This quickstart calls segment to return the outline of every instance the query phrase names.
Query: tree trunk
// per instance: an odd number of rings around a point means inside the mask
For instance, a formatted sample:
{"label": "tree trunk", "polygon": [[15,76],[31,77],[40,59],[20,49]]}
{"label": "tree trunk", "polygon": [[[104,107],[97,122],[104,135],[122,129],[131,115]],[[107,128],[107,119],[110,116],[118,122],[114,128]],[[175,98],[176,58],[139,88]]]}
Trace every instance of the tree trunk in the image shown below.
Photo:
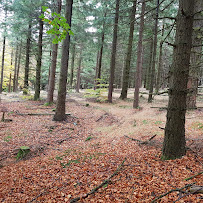
{"label": "tree trunk", "polygon": [[[39,21],[39,32],[38,47],[38,57],[37,61],[36,74],[35,91],[34,98],[35,101],[40,99],[40,86],[41,82],[40,84],[41,76],[41,69],[42,53],[42,47],[43,31],[43,22],[41,18]],[[43,13],[42,10],[41,13]]]}
{"label": "tree trunk", "polygon": [[[47,100],[46,102],[50,104],[53,103],[53,99],[55,86],[55,82],[56,66],[57,62],[58,48],[58,44],[53,44],[53,48],[51,56],[51,65],[49,73],[49,78],[48,89]],[[61,0],[56,1],[58,2],[58,12],[60,15],[62,3]]]}
{"label": "tree trunk", "polygon": [[127,94],[129,79],[130,68],[131,60],[132,51],[133,41],[134,26],[135,22],[136,7],[137,1],[135,0],[133,3],[130,19],[130,29],[128,41],[128,47],[126,57],[125,64],[123,72],[122,84],[122,88],[120,97],[121,99],[125,99],[127,98]]}
{"label": "tree trunk", "polygon": [[9,94],[11,91],[11,85],[12,75],[11,72],[9,78],[8,90]]}
{"label": "tree trunk", "polygon": [[6,38],[4,35],[3,42],[3,48],[2,57],[2,61],[1,76],[0,91],[1,94],[3,90],[3,84],[4,70],[4,64],[5,52],[5,48]]}
{"label": "tree trunk", "polygon": [[[9,79],[8,92],[11,92],[12,87],[11,83],[12,79],[12,75],[10,72]],[[12,47],[11,56],[11,61],[10,66],[11,64],[11,70],[13,67],[13,49]]]}
{"label": "tree trunk", "polygon": [[80,93],[79,92],[80,86],[81,76],[80,75],[81,71],[82,57],[82,49],[84,48],[81,47],[79,60],[78,64],[77,77],[76,92]]}
{"label": "tree trunk", "polygon": [[74,42],[72,52],[71,66],[70,79],[70,87],[72,88],[73,83],[74,69],[75,56],[76,50],[76,46]]}
{"label": "tree trunk", "polygon": [[[60,75],[59,82],[58,95],[57,100],[56,111],[53,120],[58,121],[62,121],[66,119],[66,113],[65,115],[66,108],[65,110],[66,91],[67,79],[68,67],[69,55],[70,37],[69,33],[67,33],[67,35],[65,39],[63,41],[62,51],[61,64]],[[67,22],[71,28],[72,7],[73,5],[73,0],[66,0],[66,18]]]}
{"label": "tree trunk", "polygon": [[149,94],[148,101],[149,103],[152,102],[152,98],[154,85],[155,75],[156,57],[157,43],[158,28],[158,24],[159,10],[159,0],[157,0],[157,4],[156,15],[154,29],[154,33],[153,48],[152,66],[150,77],[150,83]]}
{"label": "tree trunk", "polygon": [[143,48],[142,43],[143,38],[144,22],[144,17],[145,9],[146,3],[145,5],[145,0],[143,0],[142,3],[142,7],[140,23],[139,38],[137,50],[137,63],[136,67],[135,82],[134,100],[133,104],[133,108],[138,108],[139,104],[139,90],[141,82],[142,63],[142,52]]}
{"label": "tree trunk", "polygon": [[16,92],[17,87],[16,86],[17,71],[18,56],[19,52],[18,54],[19,49],[19,45],[17,43],[16,47],[15,58],[15,66],[14,70],[13,85],[13,92]]}
{"label": "tree trunk", "polygon": [[106,18],[105,20],[107,13],[106,11],[104,14],[104,17],[103,28],[102,32],[101,47],[99,52],[100,54],[98,64],[98,66],[96,78],[95,89],[96,89],[98,84],[99,84],[101,83],[97,80],[101,79],[101,73],[102,63],[103,49],[104,45],[105,33],[105,26]]}
{"label": "tree trunk", "polygon": [[165,134],[162,152],[162,159],[173,159],[182,157],[186,152],[185,143],[186,145],[185,136],[185,123],[186,105],[187,89],[187,85],[189,73],[190,57],[192,44],[192,40],[193,22],[194,0],[179,0],[179,9],[177,18],[176,23],[176,27],[175,46],[173,56],[173,62],[171,70],[172,77],[172,81],[171,86],[169,89],[169,100],[167,114],[167,120],[165,128]]}
{"label": "tree trunk", "polygon": [[[2,59],[1,75],[0,88],[0,93],[2,93],[3,89],[3,85],[4,71],[5,53],[6,39],[6,35],[5,37],[6,33],[6,25],[5,23],[4,31],[3,44]],[[5,7],[5,15],[4,22],[6,22],[7,18],[7,4]]]}
{"label": "tree trunk", "polygon": [[95,75],[94,86],[94,91],[96,88],[97,83],[98,69],[99,61],[100,55],[100,51],[98,51],[97,54],[97,59],[95,71]]}
{"label": "tree trunk", "polygon": [[[188,83],[188,89],[189,91],[187,97],[187,108],[196,108],[196,100],[198,88],[198,80],[200,77],[200,69],[202,61],[201,62],[202,56],[202,46],[196,46],[198,47],[193,47],[192,49],[190,61],[190,75]],[[203,9],[203,1],[201,0],[195,0],[195,8],[194,13],[197,13],[195,16],[196,19],[199,19],[193,22],[193,30],[194,28],[192,43],[193,41],[193,45],[201,45],[202,43],[202,39],[203,33],[202,29],[203,25],[203,21],[201,20],[202,14],[197,12]]]}
{"label": "tree trunk", "polygon": [[146,79],[146,89],[149,90],[150,86],[151,71],[152,67],[151,68],[152,64],[153,50],[153,38],[151,38],[150,47],[150,52],[149,63],[147,68]]}
{"label": "tree trunk", "polygon": [[[163,63],[162,65],[163,51],[163,42],[164,44],[163,40],[161,40],[159,50],[159,57],[157,74],[156,90],[156,93],[158,93],[160,87],[160,83],[162,72],[162,67]],[[164,23],[163,21],[162,32],[162,39],[164,35]]]}
{"label": "tree trunk", "polygon": [[21,41],[19,53],[18,58],[17,62],[18,60],[18,62],[16,74],[16,79],[15,83],[16,91],[18,90],[18,87],[19,73],[21,61],[22,49],[22,41]]}
{"label": "tree trunk", "polygon": [[121,0],[116,0],[116,11],[115,16],[114,31],[113,35],[112,52],[111,57],[110,72],[109,85],[108,98],[108,102],[112,103],[112,97],[114,81],[115,70],[116,60],[116,55],[117,39],[118,26],[119,12],[119,1]]}
{"label": "tree trunk", "polygon": [[[30,55],[31,43],[31,39],[32,29],[31,31],[32,26],[32,22],[30,20],[29,24],[27,36],[26,51],[26,55],[25,68],[24,83],[24,88],[27,89],[28,89],[29,83],[28,85],[29,75],[29,67]],[[26,91],[24,91],[24,94],[26,94]]]}

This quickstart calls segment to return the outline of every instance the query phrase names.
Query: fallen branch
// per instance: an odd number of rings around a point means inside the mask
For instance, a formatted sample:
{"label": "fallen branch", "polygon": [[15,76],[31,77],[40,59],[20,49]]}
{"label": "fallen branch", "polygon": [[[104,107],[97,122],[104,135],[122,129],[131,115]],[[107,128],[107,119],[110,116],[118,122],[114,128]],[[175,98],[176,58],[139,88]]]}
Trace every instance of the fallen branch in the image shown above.
{"label": "fallen branch", "polygon": [[187,181],[190,180],[202,174],[203,174],[203,170],[202,172],[199,172],[199,173],[183,180]]}
{"label": "fallen branch", "polygon": [[[52,113],[16,113],[16,115],[25,116],[47,116],[52,115],[52,116],[56,114]],[[64,115],[70,116],[72,114],[68,113]]]}
{"label": "fallen branch", "polygon": [[116,170],[109,178],[105,180],[99,185],[93,189],[88,193],[85,195],[81,197],[77,197],[69,201],[71,202],[69,203],[73,203],[78,201],[82,199],[86,199],[89,195],[94,194],[98,189],[102,188],[102,187],[110,182],[111,182],[111,178],[113,178],[116,174],[117,176],[117,174],[121,169],[123,165],[126,160],[126,157],[121,164],[120,164]]}
{"label": "fallen branch", "polygon": [[153,200],[152,201],[151,203],[153,203],[167,195],[173,192],[179,191],[180,192],[184,192],[181,190],[186,189],[192,186],[193,185],[195,184],[193,183],[191,184],[189,184],[181,188],[173,189],[159,196]]}
{"label": "fallen branch", "polygon": [[154,135],[149,139],[145,141],[137,140],[139,139],[132,138],[126,135],[124,136],[127,137],[127,138],[132,140],[135,141],[139,142],[139,144],[149,144],[151,140],[155,138],[157,136],[155,135]]}

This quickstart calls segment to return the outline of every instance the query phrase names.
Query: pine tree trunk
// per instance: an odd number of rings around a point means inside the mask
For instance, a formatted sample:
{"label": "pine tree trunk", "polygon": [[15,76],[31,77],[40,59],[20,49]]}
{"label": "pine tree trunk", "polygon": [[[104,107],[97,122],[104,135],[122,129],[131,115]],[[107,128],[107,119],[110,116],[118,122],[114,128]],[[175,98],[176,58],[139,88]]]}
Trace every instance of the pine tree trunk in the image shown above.
{"label": "pine tree trunk", "polygon": [[[158,93],[160,87],[160,83],[162,72],[162,67],[163,63],[162,65],[163,51],[163,43],[165,43],[161,40],[159,48],[159,58],[157,72],[157,76],[156,89],[156,93]],[[162,39],[164,35],[164,23],[163,21],[162,32]]]}
{"label": "pine tree trunk", "polygon": [[[58,44],[53,44],[53,47],[51,55],[51,65],[49,73],[49,77],[48,90],[47,98],[46,102],[50,104],[53,103],[53,99],[55,87],[55,82],[56,66],[57,62],[58,48]],[[57,11],[60,15],[62,3],[61,0],[56,1],[58,2],[58,11]]]}
{"label": "pine tree trunk", "polygon": [[145,0],[143,0],[142,3],[142,7],[140,23],[139,38],[137,50],[137,62],[136,66],[135,83],[134,100],[133,104],[133,108],[138,108],[139,104],[139,90],[141,82],[142,63],[142,52],[143,48],[142,43],[143,38],[144,22],[144,17],[145,9],[146,3],[145,5]]}
{"label": "pine tree trunk", "polygon": [[149,63],[147,68],[146,79],[146,89],[149,90],[150,86],[151,71],[152,67],[151,68],[152,64],[153,50],[153,38],[151,38],[150,47],[150,52]]}
{"label": "pine tree trunk", "polygon": [[76,92],[80,93],[79,92],[81,80],[81,75],[80,77],[81,71],[82,57],[82,49],[83,49],[81,46],[80,55],[80,56],[78,64],[77,77]]}
{"label": "pine tree trunk", "polygon": [[5,52],[5,48],[6,38],[4,35],[3,42],[3,46],[2,57],[2,61],[1,74],[1,78],[0,89],[0,93],[2,93],[3,89],[3,84],[4,70],[4,64]]}
{"label": "pine tree trunk", "polygon": [[19,52],[18,54],[19,49],[19,45],[17,44],[16,48],[15,57],[15,66],[14,70],[13,85],[13,92],[16,92],[17,87],[16,86],[17,71],[18,56]]}
{"label": "pine tree trunk", "polygon": [[11,86],[12,74],[10,72],[9,79],[8,91],[10,94],[11,90]]}
{"label": "pine tree trunk", "polygon": [[[42,47],[43,31],[43,22],[41,18],[39,21],[39,31],[38,48],[38,57],[37,61],[36,74],[35,91],[34,98],[35,101],[40,99],[40,87],[41,81],[40,83],[41,77],[41,69],[42,53]],[[42,10],[41,13],[43,13]]]}
{"label": "pine tree trunk", "polygon": [[128,47],[126,57],[125,64],[123,72],[122,84],[122,88],[120,98],[122,99],[126,99],[127,97],[127,93],[129,81],[130,66],[131,62],[132,49],[133,43],[133,39],[134,27],[135,21],[136,7],[137,1],[135,0],[133,3],[130,19],[130,29],[128,41]]}
{"label": "pine tree trunk", "polygon": [[105,26],[106,18],[105,20],[107,13],[106,11],[104,14],[103,30],[102,31],[101,46],[99,53],[100,53],[98,63],[97,73],[96,77],[96,81],[94,89],[97,89],[98,87],[97,85],[101,84],[100,83],[99,79],[101,79],[101,75],[102,63],[103,50],[104,46],[105,32]]}
{"label": "pine tree trunk", "polygon": [[152,102],[152,98],[154,85],[155,78],[155,74],[156,58],[157,42],[158,29],[158,25],[159,9],[159,0],[157,0],[156,18],[155,20],[154,31],[153,49],[152,65],[152,67],[150,77],[150,81],[149,94],[148,101],[149,103]]}
{"label": "pine tree trunk", "polygon": [[116,11],[115,15],[114,30],[113,36],[112,51],[110,67],[110,72],[109,85],[108,98],[108,102],[112,103],[113,84],[114,84],[115,67],[116,63],[116,55],[117,39],[118,26],[119,12],[119,4],[120,0],[116,0]]}
{"label": "pine tree trunk", "polygon": [[[200,77],[200,68],[202,64],[202,46],[196,46],[198,47],[193,47],[192,49],[190,61],[190,75],[188,83],[188,89],[189,91],[187,97],[187,108],[196,108],[196,102],[198,87],[198,80]],[[202,43],[202,39],[203,33],[202,29],[203,25],[203,20],[201,20],[202,14],[197,12],[203,9],[203,1],[201,0],[195,0],[195,8],[194,13],[197,13],[195,16],[196,19],[199,19],[193,22],[193,27],[194,31],[193,33],[193,37],[192,42],[193,40],[193,45],[201,45]]]}
{"label": "pine tree trunk", "polygon": [[[27,89],[28,89],[29,83],[28,85],[29,75],[29,67],[30,55],[31,43],[31,39],[32,29],[31,31],[32,26],[32,22],[30,20],[29,24],[27,36],[26,51],[26,55],[25,68],[24,83],[24,88]],[[26,91],[24,91],[24,94],[26,94]]]}
{"label": "pine tree trunk", "polygon": [[71,66],[70,79],[70,87],[72,88],[73,83],[74,69],[75,56],[76,50],[76,46],[74,42],[72,52]]}
{"label": "pine tree trunk", "polygon": [[17,62],[18,60],[18,62],[16,74],[16,79],[15,83],[16,91],[18,90],[18,86],[19,74],[21,62],[22,48],[22,42],[21,40],[19,53],[18,58]]}
{"label": "pine tree trunk", "polygon": [[[62,121],[66,119],[66,110],[65,106],[66,96],[67,75],[68,71],[69,51],[70,41],[70,36],[68,33],[66,37],[63,41],[62,51],[61,64],[60,75],[59,80],[59,84],[57,101],[56,110],[53,120],[58,121]],[[72,9],[73,4],[73,0],[66,0],[66,18],[67,22],[71,28]]]}
{"label": "pine tree trunk", "polygon": [[187,85],[189,73],[190,57],[192,44],[192,40],[193,22],[194,0],[179,0],[179,9],[177,18],[176,23],[176,31],[175,44],[173,56],[173,62],[171,70],[172,77],[172,81],[171,86],[169,90],[169,100],[167,114],[167,120],[165,128],[165,134],[162,152],[162,159],[173,159],[182,157],[186,152],[185,143],[186,145],[185,136],[185,123],[186,105],[187,89]]}

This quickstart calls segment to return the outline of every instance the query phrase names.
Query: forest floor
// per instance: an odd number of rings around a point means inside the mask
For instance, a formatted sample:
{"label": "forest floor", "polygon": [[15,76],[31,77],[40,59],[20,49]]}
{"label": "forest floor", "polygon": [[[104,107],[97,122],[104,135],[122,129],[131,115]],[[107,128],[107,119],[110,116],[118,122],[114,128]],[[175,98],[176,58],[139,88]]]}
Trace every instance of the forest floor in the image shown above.
{"label": "forest floor", "polygon": [[[164,128],[166,120],[166,110],[152,107],[167,107],[167,96],[157,96],[152,104],[147,104],[147,97],[144,93],[140,100],[140,109],[132,109],[132,98],[124,101],[118,99],[120,91],[116,91],[113,103],[97,103],[84,97],[84,93],[71,93],[67,95],[66,110],[70,114],[66,121],[60,122],[52,121],[55,105],[49,106],[44,105],[45,101],[32,101],[23,99],[20,94],[1,94],[1,104],[9,109],[4,118],[13,120],[9,122],[0,122],[0,202],[15,202],[19,203],[28,202],[74,202],[73,198],[77,198],[78,202],[102,202],[106,203],[115,202],[129,202],[148,203],[168,191],[183,188],[181,192],[173,192],[161,198],[158,202],[189,202],[194,203],[203,201],[203,194],[192,194],[184,193],[188,184],[203,185],[202,174],[189,180],[183,180],[203,171],[203,108],[186,112],[186,141],[189,148],[186,155],[181,159],[165,161],[161,161],[161,149],[164,136],[164,130],[158,127]],[[29,146],[31,152],[21,160],[15,159],[20,146]],[[133,97],[133,91],[129,91],[129,98]],[[198,105],[203,106],[199,99]],[[154,139],[148,140],[155,135]]]}

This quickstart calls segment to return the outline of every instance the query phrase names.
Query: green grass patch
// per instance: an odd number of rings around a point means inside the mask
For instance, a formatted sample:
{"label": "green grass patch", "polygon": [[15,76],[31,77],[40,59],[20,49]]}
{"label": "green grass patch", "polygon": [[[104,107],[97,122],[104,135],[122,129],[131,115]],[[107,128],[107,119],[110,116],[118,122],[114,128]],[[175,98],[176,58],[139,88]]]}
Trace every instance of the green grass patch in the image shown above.
{"label": "green grass patch", "polygon": [[4,136],[4,141],[7,142],[9,142],[12,138],[12,136],[6,136],[5,138]]}

